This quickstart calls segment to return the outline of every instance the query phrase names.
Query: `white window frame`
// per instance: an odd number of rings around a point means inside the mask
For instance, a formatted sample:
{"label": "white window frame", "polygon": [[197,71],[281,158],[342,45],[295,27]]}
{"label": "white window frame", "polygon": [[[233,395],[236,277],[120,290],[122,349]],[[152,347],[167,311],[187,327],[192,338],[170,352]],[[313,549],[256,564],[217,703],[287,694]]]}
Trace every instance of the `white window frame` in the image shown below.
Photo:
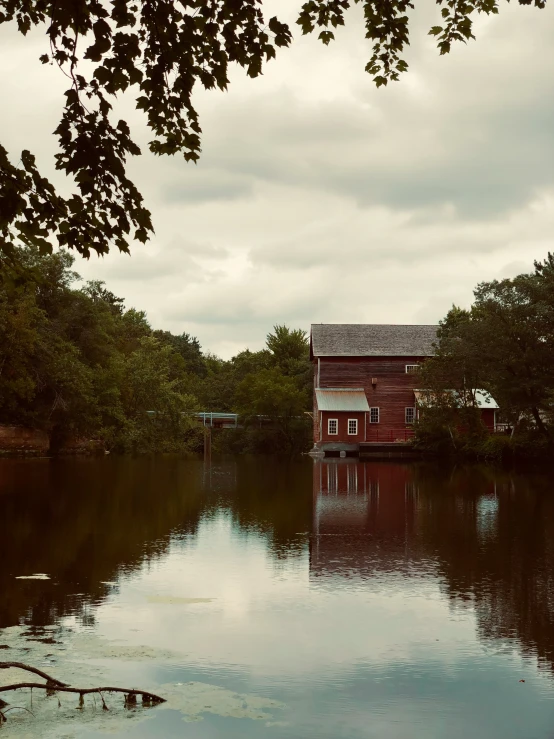
{"label": "white window frame", "polygon": [[[414,407],[405,407],[405,424],[407,425],[411,425],[415,423],[416,417],[416,408]],[[412,411],[412,421],[408,420],[408,411]]]}
{"label": "white window frame", "polygon": [[[347,428],[347,432],[349,436],[358,434],[358,419],[351,419],[349,418],[347,424],[348,422]],[[351,423],[355,424],[355,430],[353,431],[350,430],[350,425]]]}
{"label": "white window frame", "polygon": [[[338,418],[329,418],[328,421],[328,427],[327,431],[329,436],[333,436],[338,435]],[[331,431],[331,423],[335,424],[335,431]]]}
{"label": "white window frame", "polygon": [[[380,422],[380,408],[378,407],[372,407],[371,409],[370,407],[369,418],[369,422],[372,424],[379,424]],[[372,411],[377,411],[377,419],[376,421],[372,420]]]}
{"label": "white window frame", "polygon": [[417,371],[421,365],[417,364],[408,364],[406,365],[405,366],[405,372],[408,373],[413,373]]}

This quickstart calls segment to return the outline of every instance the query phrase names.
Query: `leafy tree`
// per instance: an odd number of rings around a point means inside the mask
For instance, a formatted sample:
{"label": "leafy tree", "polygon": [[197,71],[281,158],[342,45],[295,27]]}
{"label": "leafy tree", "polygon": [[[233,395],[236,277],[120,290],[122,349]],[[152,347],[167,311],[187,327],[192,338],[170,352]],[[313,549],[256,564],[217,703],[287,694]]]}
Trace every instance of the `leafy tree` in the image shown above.
{"label": "leafy tree", "polygon": [[122,319],[118,324],[118,341],[121,348],[125,354],[129,354],[134,351],[139,347],[141,340],[151,335],[152,331],[145,312],[131,308],[123,313]]}
{"label": "leafy tree", "polygon": [[52,448],[57,448],[70,435],[83,433],[93,428],[97,417],[97,408],[93,388],[93,374],[90,367],[84,362],[80,348],[68,334],[67,329],[71,324],[71,297],[79,297],[69,288],[76,275],[70,270],[72,259],[68,254],[58,254],[41,258],[37,250],[25,250],[21,255],[21,261],[31,269],[31,274],[38,278],[22,284],[7,281],[0,290],[1,333],[3,339],[0,343],[0,387],[0,414],[5,421],[30,425],[45,431],[50,435]]}
{"label": "leafy tree", "polygon": [[472,393],[475,388],[482,388],[491,394],[499,404],[503,412],[515,423],[522,417],[529,416],[546,439],[551,440],[547,419],[552,413],[554,394],[554,257],[550,253],[544,262],[535,264],[535,272],[504,280],[481,283],[475,290],[475,301],[469,312],[453,308],[440,327],[436,356],[427,361],[421,371],[421,386],[430,388],[436,396],[449,389],[456,390],[458,398],[467,398],[465,405],[472,406]]}
{"label": "leafy tree", "polygon": [[240,415],[248,422],[256,421],[260,417],[265,417],[275,425],[286,441],[288,448],[295,449],[303,446],[306,426],[306,419],[304,415],[307,401],[306,393],[299,388],[293,378],[285,376],[278,368],[272,368],[249,374],[239,385],[236,392],[236,406]]}
{"label": "leafy tree", "polygon": [[268,350],[271,352],[275,362],[279,365],[286,367],[292,361],[297,361],[305,359],[308,355],[309,344],[306,331],[299,329],[290,329],[285,325],[277,325],[273,328],[274,333],[268,333],[266,342]]}
{"label": "leafy tree", "polygon": [[155,338],[143,312],[124,309],[123,301],[98,282],[88,283],[80,289],[74,289],[73,284],[77,276],[71,269],[73,258],[67,253],[41,256],[37,248],[18,249],[18,262],[26,268],[24,278],[17,272],[0,283],[0,423],[21,424],[44,430],[49,435],[51,449],[56,452],[76,437],[97,437],[113,448],[152,451],[184,447],[191,419],[181,415],[196,407],[184,361],[171,344],[183,342],[183,337],[164,336],[164,341]]}
{"label": "leafy tree", "polygon": [[235,394],[238,386],[245,377],[258,372],[271,366],[270,354],[265,350],[254,352],[244,350],[231,359],[227,361],[208,353],[203,357],[206,373],[197,393],[204,410],[209,411],[236,412]]}
{"label": "leafy tree", "polygon": [[[260,0],[114,0],[105,3],[98,0],[4,0],[0,6],[0,23],[12,23],[24,36],[34,27],[43,27],[47,37],[41,63],[58,65],[69,79],[61,121],[55,132],[60,147],[55,166],[75,183],[76,191],[64,198],[39,171],[32,153],[24,149],[17,165],[0,145],[0,250],[14,259],[16,242],[35,246],[46,254],[52,250],[52,239],[87,256],[92,250],[104,255],[113,246],[127,253],[132,238],[144,243],[152,231],[151,216],[126,170],[127,159],[140,154],[127,122],[115,117],[112,101],[126,90],[132,90],[153,136],[148,148],[156,154],[183,154],[186,160],[196,161],[200,153],[200,122],[191,98],[195,87],[227,89],[229,64],[237,63],[253,78],[261,74],[265,62],[275,57],[277,47],[287,47],[292,39],[291,29],[276,17],[265,18]],[[378,87],[396,79],[408,68],[402,54],[409,41],[409,0],[379,4],[369,0],[307,0],[300,7],[297,22],[304,34],[319,30],[319,39],[327,46],[334,37],[334,29],[345,24],[346,12],[352,4],[362,4],[364,11],[364,35],[374,47],[366,69]],[[497,14],[497,0],[456,3],[439,1],[442,22],[428,32],[437,38],[440,54],[448,53],[453,42],[473,39],[472,24],[474,13]],[[534,0],[534,5],[543,8],[546,0]],[[531,0],[520,0],[520,4],[531,4]]]}
{"label": "leafy tree", "polygon": [[77,437],[100,439],[109,449],[141,453],[177,450],[195,446],[198,427],[193,415],[197,410],[240,412],[249,426],[244,436],[236,435],[234,451],[270,451],[297,450],[305,445],[309,423],[305,412],[310,409],[311,373],[305,331],[278,326],[268,335],[267,347],[256,353],[246,349],[228,361],[202,352],[198,340],[186,333],[176,336],[167,331],[153,331],[144,312],[130,308],[98,281],[75,287],[78,276],[72,271],[73,259],[68,252],[42,256],[38,247],[17,248],[18,265],[24,265],[24,272],[12,271],[12,278],[0,281],[0,422],[27,425],[48,432],[52,450],[61,450]]}
{"label": "leafy tree", "polygon": [[[284,325],[275,325],[272,333],[267,334],[266,344],[268,349],[271,353],[273,366],[278,367],[286,376],[294,378],[299,389],[303,391],[307,397],[311,398],[313,382],[313,371],[309,356],[309,342],[306,331],[299,329],[291,329]],[[304,410],[310,410],[307,404]]]}
{"label": "leafy tree", "polygon": [[42,346],[40,367],[37,376],[37,391],[33,399],[32,410],[28,417],[28,422],[47,432],[50,438],[50,449],[56,452],[71,438],[94,433],[99,420],[92,370],[82,361],[80,353],[77,347],[59,336],[50,335]]}
{"label": "leafy tree", "polygon": [[105,283],[103,281],[95,280],[88,282],[82,291],[86,295],[95,303],[107,306],[112,313],[117,316],[121,316],[124,311],[124,299],[116,296],[104,287]]}
{"label": "leafy tree", "polygon": [[156,330],[153,335],[173,348],[175,352],[182,360],[181,365],[185,371],[203,377],[206,373],[206,366],[202,354],[200,344],[197,338],[191,336],[185,332],[179,335],[175,335],[168,331]]}
{"label": "leafy tree", "polygon": [[0,292],[0,412],[6,420],[17,422],[21,406],[33,397],[36,387],[36,363],[44,321],[44,314],[36,305],[35,296],[20,290],[13,290],[9,294],[5,291]]}
{"label": "leafy tree", "polygon": [[185,437],[197,426],[191,415],[197,409],[197,399],[187,392],[187,388],[179,381],[171,378],[173,349],[152,336],[141,340],[138,348],[126,359],[122,389],[122,401],[126,422],[123,439],[120,445],[126,450],[138,452],[163,451],[174,451],[182,448]]}
{"label": "leafy tree", "polygon": [[543,434],[548,435],[548,431],[543,421],[541,411],[547,410],[554,383],[554,280],[551,272],[547,275],[537,271],[533,274],[479,285],[475,293],[476,299],[473,309],[473,343],[483,349],[482,366],[481,370],[487,380],[488,387],[500,404],[512,410],[518,416],[529,412]]}

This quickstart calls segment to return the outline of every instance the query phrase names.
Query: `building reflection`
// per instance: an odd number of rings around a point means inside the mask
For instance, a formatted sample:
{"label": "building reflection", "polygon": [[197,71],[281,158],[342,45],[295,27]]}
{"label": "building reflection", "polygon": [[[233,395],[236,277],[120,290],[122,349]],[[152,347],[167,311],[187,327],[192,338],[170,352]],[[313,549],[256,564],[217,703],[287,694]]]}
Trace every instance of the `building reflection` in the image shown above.
{"label": "building reflection", "polygon": [[310,550],[310,576],[314,578],[337,575],[369,577],[377,572],[406,569],[410,560],[420,559],[413,546],[418,503],[418,485],[414,475],[414,466],[373,462],[365,463],[348,459],[326,459],[315,461],[313,479],[314,491],[313,533]]}

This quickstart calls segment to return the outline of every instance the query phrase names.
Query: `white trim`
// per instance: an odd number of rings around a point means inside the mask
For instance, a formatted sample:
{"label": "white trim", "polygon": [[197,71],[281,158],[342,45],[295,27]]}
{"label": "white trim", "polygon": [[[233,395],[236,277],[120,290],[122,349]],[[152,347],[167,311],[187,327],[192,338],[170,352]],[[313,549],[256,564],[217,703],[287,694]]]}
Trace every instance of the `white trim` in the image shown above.
{"label": "white trim", "polygon": [[419,369],[420,365],[418,364],[409,364],[405,365],[405,372],[408,373],[413,373]]}
{"label": "white trim", "polygon": [[[416,408],[414,407],[405,407],[405,424],[407,425],[411,425],[415,423],[416,417]],[[412,419],[410,422],[408,419],[408,411],[412,411]]]}
{"label": "white trim", "polygon": [[[378,407],[370,407],[369,418],[369,422],[373,424],[377,424],[380,423],[380,408]],[[377,421],[373,421],[372,418],[372,411],[373,411],[376,410],[377,412]]]}
{"label": "white trim", "polygon": [[327,487],[328,493],[338,493],[338,468],[336,464],[327,464]]}
{"label": "white trim", "polygon": [[347,464],[347,493],[358,493],[358,485],[357,464]]}
{"label": "white trim", "polygon": [[[327,432],[329,436],[336,435],[338,435],[338,418],[328,418],[328,432]],[[332,432],[331,429],[331,423],[337,424],[336,425],[336,431]]]}
{"label": "white trim", "polygon": [[[358,432],[358,418],[352,419],[349,418],[347,422],[347,433],[350,437],[352,435],[357,436]],[[351,422],[355,424],[355,431],[351,432],[350,430],[350,426]]]}

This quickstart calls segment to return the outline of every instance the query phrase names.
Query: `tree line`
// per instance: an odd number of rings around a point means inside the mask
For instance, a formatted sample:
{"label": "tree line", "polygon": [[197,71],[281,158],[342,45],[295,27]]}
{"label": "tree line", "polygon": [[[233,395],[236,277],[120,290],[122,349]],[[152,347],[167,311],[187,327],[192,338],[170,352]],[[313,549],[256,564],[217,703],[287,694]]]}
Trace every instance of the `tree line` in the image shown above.
{"label": "tree line", "polygon": [[0,266],[0,423],[19,425],[47,432],[51,451],[56,453],[76,438],[94,440],[101,449],[137,453],[195,450],[202,446],[202,432],[193,414],[204,410],[240,413],[243,427],[233,434],[221,434],[215,443],[232,451],[293,451],[305,447],[309,433],[309,418],[305,413],[311,409],[311,376],[306,332],[278,325],[268,336],[266,347],[257,353],[246,349],[227,361],[203,351],[197,339],[185,332],[178,334],[151,328],[144,311],[129,308],[100,281],[82,283],[72,268],[74,259],[67,251],[43,255],[34,247],[18,249],[16,270],[11,270],[6,260]]}
{"label": "tree line", "polygon": [[[550,454],[554,439],[554,256],[549,254],[543,262],[535,262],[533,272],[506,279],[480,283],[474,290],[474,304],[467,310],[454,306],[440,323],[435,356],[426,361],[420,371],[420,386],[429,390],[430,401],[421,415],[416,434],[423,446],[446,449],[455,447],[480,450],[485,456],[496,456],[519,450],[526,454],[533,450]],[[487,435],[481,423],[475,395],[475,389],[483,389],[498,403],[507,433],[505,437]]]}

